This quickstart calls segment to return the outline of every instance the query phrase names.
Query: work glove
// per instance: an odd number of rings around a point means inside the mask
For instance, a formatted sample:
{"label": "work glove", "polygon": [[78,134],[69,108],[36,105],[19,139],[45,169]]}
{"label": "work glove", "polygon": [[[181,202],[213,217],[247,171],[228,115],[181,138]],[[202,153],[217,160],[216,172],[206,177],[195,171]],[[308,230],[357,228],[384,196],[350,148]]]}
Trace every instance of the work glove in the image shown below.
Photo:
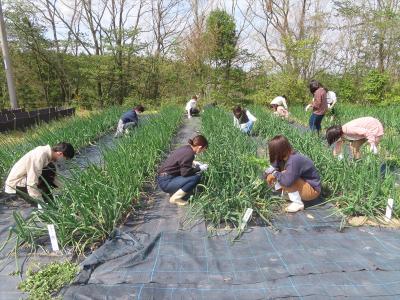
{"label": "work glove", "polygon": [[199,167],[201,171],[202,172],[206,171],[208,168],[208,164],[203,164],[199,165]]}
{"label": "work glove", "polygon": [[192,165],[193,163],[193,167],[197,167],[201,165],[202,165],[202,163],[198,161],[193,161]]}
{"label": "work glove", "polygon": [[370,149],[373,154],[378,154],[378,150],[375,144],[371,144]]}
{"label": "work glove", "polygon": [[271,174],[276,170],[273,166],[269,166],[268,168],[264,170],[264,175],[265,179],[269,174]]}
{"label": "work glove", "polygon": [[311,107],[311,105],[309,104],[305,107],[305,111],[308,111]]}
{"label": "work glove", "polygon": [[338,160],[343,160],[344,157],[342,153],[341,153],[337,156]]}

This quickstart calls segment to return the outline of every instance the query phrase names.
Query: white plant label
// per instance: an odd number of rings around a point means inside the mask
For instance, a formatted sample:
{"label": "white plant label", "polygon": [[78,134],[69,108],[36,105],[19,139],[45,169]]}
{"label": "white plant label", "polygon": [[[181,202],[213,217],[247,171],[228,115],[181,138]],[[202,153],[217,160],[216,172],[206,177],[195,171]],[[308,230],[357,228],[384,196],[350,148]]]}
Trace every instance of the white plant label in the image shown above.
{"label": "white plant label", "polygon": [[247,208],[247,209],[242,219],[242,223],[240,227],[243,230],[245,227],[247,223],[251,217],[253,210],[252,208]]}
{"label": "white plant label", "polygon": [[386,214],[385,215],[387,220],[391,220],[393,207],[394,201],[392,198],[389,198],[387,204],[386,210]]}
{"label": "white plant label", "polygon": [[48,224],[50,225],[47,225],[48,230],[50,239],[51,241],[52,248],[54,252],[57,251],[59,251],[58,241],[56,235],[55,228],[53,224]]}

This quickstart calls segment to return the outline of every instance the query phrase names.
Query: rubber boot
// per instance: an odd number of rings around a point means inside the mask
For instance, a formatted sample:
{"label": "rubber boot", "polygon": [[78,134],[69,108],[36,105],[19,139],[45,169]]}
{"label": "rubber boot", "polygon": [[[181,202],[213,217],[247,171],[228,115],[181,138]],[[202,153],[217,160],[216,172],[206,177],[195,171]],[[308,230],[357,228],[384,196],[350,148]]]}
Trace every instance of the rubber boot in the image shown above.
{"label": "rubber boot", "polygon": [[301,199],[301,197],[298,191],[290,193],[288,193],[289,198],[292,203],[286,208],[286,212],[294,213],[304,209],[304,205]]}
{"label": "rubber boot", "polygon": [[181,189],[180,189],[172,195],[169,200],[170,203],[175,204],[180,206],[184,206],[188,204],[188,202],[184,200],[183,201],[183,197],[188,193],[185,192]]}

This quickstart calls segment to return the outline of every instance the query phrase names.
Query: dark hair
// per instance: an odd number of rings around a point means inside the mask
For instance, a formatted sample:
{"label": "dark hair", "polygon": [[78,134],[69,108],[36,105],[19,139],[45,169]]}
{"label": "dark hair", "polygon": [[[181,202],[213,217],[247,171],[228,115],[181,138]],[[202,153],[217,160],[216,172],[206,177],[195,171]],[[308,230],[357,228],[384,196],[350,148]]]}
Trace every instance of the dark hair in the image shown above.
{"label": "dark hair", "polygon": [[73,147],[70,143],[62,142],[57,144],[52,147],[52,151],[58,152],[62,152],[65,158],[66,157],[67,159],[71,159],[74,157],[75,153],[75,151]]}
{"label": "dark hair", "polygon": [[311,93],[314,94],[315,91],[322,87],[324,87],[316,80],[311,80],[309,84],[309,88]]}
{"label": "dark hair", "polygon": [[202,135],[198,135],[193,138],[188,140],[188,142],[191,146],[195,147],[196,146],[202,146],[204,148],[208,148],[208,142],[206,138]]}
{"label": "dark hair", "polygon": [[239,119],[241,116],[243,112],[243,108],[242,110],[241,106],[237,106],[233,108],[233,113],[235,116],[235,117]]}
{"label": "dark hair", "polygon": [[193,95],[195,96],[192,96],[192,100],[193,99],[197,100],[198,99],[197,95]]}
{"label": "dark hair", "polygon": [[134,110],[136,110],[140,112],[144,112],[145,110],[144,106],[140,105],[136,105],[138,106],[134,107]]}
{"label": "dark hair", "polygon": [[268,142],[268,150],[270,163],[278,163],[278,164],[282,162],[284,158],[293,152],[293,149],[288,140],[285,136],[281,135],[278,135],[274,137]]}
{"label": "dark hair", "polygon": [[282,97],[286,100],[287,100],[287,96],[285,95],[280,96]]}
{"label": "dark hair", "polygon": [[278,107],[278,105],[276,104],[270,104],[270,108],[275,110],[276,111]]}
{"label": "dark hair", "polygon": [[326,131],[326,138],[329,145],[331,145],[337,141],[343,134],[342,126],[340,125],[336,125],[329,127]]}

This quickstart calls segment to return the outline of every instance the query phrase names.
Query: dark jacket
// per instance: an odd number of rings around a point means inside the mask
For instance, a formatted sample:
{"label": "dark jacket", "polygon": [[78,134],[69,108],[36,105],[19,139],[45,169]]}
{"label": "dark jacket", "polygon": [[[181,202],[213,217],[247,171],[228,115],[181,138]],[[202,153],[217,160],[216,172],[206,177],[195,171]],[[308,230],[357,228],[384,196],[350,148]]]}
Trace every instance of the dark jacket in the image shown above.
{"label": "dark jacket", "polygon": [[122,115],[121,120],[122,120],[124,124],[131,122],[138,123],[138,117],[136,111],[132,110],[126,112]]}
{"label": "dark jacket", "polygon": [[183,177],[194,175],[195,173],[200,171],[200,168],[198,167],[193,168],[192,164],[195,157],[195,153],[192,149],[190,145],[186,145],[179,148],[173,151],[162,164],[158,171],[158,174],[165,173],[169,175],[176,176],[185,176]]}

